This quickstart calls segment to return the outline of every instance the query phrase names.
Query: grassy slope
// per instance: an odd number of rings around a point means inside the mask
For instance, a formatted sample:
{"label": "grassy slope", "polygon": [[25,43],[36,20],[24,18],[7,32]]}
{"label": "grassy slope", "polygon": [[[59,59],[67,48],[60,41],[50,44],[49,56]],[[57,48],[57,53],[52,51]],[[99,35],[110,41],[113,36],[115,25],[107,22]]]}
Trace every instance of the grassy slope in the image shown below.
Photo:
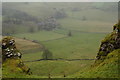
{"label": "grassy slope", "polygon": [[72,76],[77,77],[92,78],[109,78],[107,77],[112,78],[118,78],[118,59],[119,61],[118,57],[120,52],[120,49],[116,50],[112,51],[114,52],[109,53],[109,54],[104,61],[97,66],[87,68],[86,71],[84,68],[84,70],[80,72],[75,74],[76,75],[72,75]]}
{"label": "grassy slope", "polygon": [[[50,42],[45,42],[42,44],[46,45],[47,48],[50,49],[50,50],[54,55],[56,58],[60,58],[58,57],[65,58],[71,58],[69,59],[74,58],[94,58],[94,55],[96,54],[90,54],[92,53],[96,53],[96,47],[93,47],[99,45],[99,42],[98,42],[101,38],[102,36],[103,38],[104,34],[91,34],[85,33],[73,32],[73,36],[71,37],[66,38],[58,40],[48,41]],[[91,41],[91,43],[88,42]]]}
{"label": "grassy slope", "polygon": [[[17,59],[13,58],[15,59],[10,59],[10,58],[6,60],[2,65],[2,78],[7,78],[9,79],[8,80],[11,80],[9,78],[26,78],[25,80],[27,80],[27,78],[31,78],[35,78],[36,76],[34,75],[28,75],[28,73],[24,72],[28,70],[28,66],[27,68],[26,64],[19,66],[17,65],[19,64],[21,64],[19,63],[23,61],[20,59],[15,58]],[[40,76],[39,76],[36,77],[41,78]],[[6,80],[7,80],[7,79],[4,79]]]}
{"label": "grassy slope", "polygon": [[93,61],[41,61],[37,62],[30,62],[26,63],[31,69],[34,75],[48,77],[49,74],[51,74],[51,77],[55,78],[60,77],[58,78],[63,78],[64,74],[67,76],[70,76],[68,75],[73,74],[79,71],[80,70],[81,70],[85,67],[91,65],[89,64],[93,63]]}
{"label": "grassy slope", "polygon": [[[63,39],[50,41],[46,42],[42,42],[53,54],[53,58],[63,58],[74,59],[78,58],[76,59],[93,58],[94,60],[97,50],[97,46],[99,46],[99,42],[101,38],[105,36],[105,34],[97,34],[89,33],[89,34],[87,33],[73,32],[73,36],[66,38]],[[43,77],[48,76],[49,73],[51,73],[52,77],[63,77],[63,74],[64,70],[67,76],[71,74],[75,73],[80,70],[87,66],[90,66],[95,61],[84,60],[82,61],[48,61],[32,62],[26,62],[26,63],[31,69],[35,75],[43,76],[45,76]],[[38,59],[39,59],[43,58],[41,56],[42,53],[38,52],[39,53],[29,54],[24,54],[22,59],[25,61],[30,61]],[[39,41],[41,39],[40,37]],[[90,43],[88,42],[91,41]],[[93,53],[95,54],[90,54]],[[87,46],[86,44],[87,42]],[[33,38],[34,40],[34,37]]]}
{"label": "grassy slope", "polygon": [[[26,76],[24,72],[23,73],[22,68],[18,67],[18,64],[22,61],[19,59],[7,59],[2,65],[2,77],[5,78],[13,78],[14,77],[15,79],[15,75],[17,78],[16,74],[19,74],[20,76],[20,77]],[[24,70],[27,70],[28,67],[24,66],[24,68],[23,66]],[[11,72],[14,72],[12,75]],[[8,67],[8,65],[9,65],[9,66]],[[20,75],[20,74],[21,74],[22,75]]]}
{"label": "grassy slope", "polygon": [[[43,40],[42,44],[44,44],[53,54],[55,59],[56,58],[94,58],[94,57],[97,51],[95,50],[97,50],[97,46],[99,46],[99,40],[102,40],[100,39],[106,35],[104,34],[99,34],[89,33],[73,32],[72,33],[73,36],[69,37],[68,37],[61,39],[55,40],[60,37],[61,37],[61,34],[57,34],[57,36],[55,32],[54,35],[49,34],[46,34],[49,33],[50,33],[52,32],[47,32],[47,33],[45,34],[40,33],[42,34],[40,34],[34,33],[30,35],[34,35],[35,36],[30,36],[26,34],[22,35],[21,33],[20,37],[23,36],[29,39],[34,40],[38,40],[40,43],[44,38],[45,42]],[[45,41],[48,40],[50,40],[53,36],[53,40],[49,41]],[[91,53],[95,53],[95,54],[91,54]],[[37,36],[39,35],[40,37]],[[88,42],[91,41],[90,43]],[[49,37],[50,35],[50,39]],[[87,42],[87,46],[86,44]],[[88,50],[89,48],[89,52]],[[39,54],[38,52],[37,54]]]}
{"label": "grassy slope", "polygon": [[[29,62],[25,64],[29,65],[34,74],[39,76],[40,78],[40,76],[44,77],[48,77],[49,72],[50,73],[52,77],[63,77],[64,73],[69,77],[102,77],[110,77],[112,74],[112,77],[116,77],[117,76],[117,72],[114,72],[116,71],[117,71],[117,64],[116,62],[117,56],[116,56],[119,52],[117,50],[111,53],[110,53],[105,61],[106,62],[101,63],[100,66],[97,66],[93,68],[86,68],[91,65],[94,61],[75,61],[71,62],[67,61],[47,61],[33,62]],[[76,32],[72,32],[74,33],[72,37],[64,38],[66,39],[56,40],[46,42],[42,43],[44,44],[53,52],[55,52],[54,56],[57,57],[57,56],[60,57],[60,56],[66,58],[91,58],[89,57],[93,58],[95,55],[96,54],[91,54],[88,56],[86,56],[90,53],[94,53],[97,52],[97,46],[99,45],[99,41],[105,34],[84,33]],[[28,61],[31,60],[40,59],[41,57],[41,53],[37,53],[35,54],[29,54],[29,57],[27,54],[23,55],[23,59]],[[77,47],[84,49],[85,47],[85,49],[84,55],[82,51],[81,54],[80,51],[82,50],[78,51],[79,52],[77,55],[77,53],[78,52],[73,53],[72,52],[75,47],[75,52]],[[88,71],[85,73],[83,68],[87,69]],[[87,43],[87,45],[85,45],[87,41],[91,41],[91,43]],[[114,57],[110,59],[107,59],[111,57],[112,54]],[[61,55],[60,52],[63,53],[64,53],[64,56]],[[76,72],[80,70],[84,72]],[[82,44],[79,47],[79,45],[81,42]],[[90,51],[86,51],[85,52],[86,48],[88,50]],[[115,71],[113,72],[111,73],[112,69],[113,70]],[[73,75],[74,73],[78,73],[77,74]],[[94,44],[94,47],[91,47],[89,46],[93,46]],[[93,69],[91,70],[89,72],[89,69]],[[76,45],[77,46],[72,46],[72,45]],[[57,53],[59,54],[56,55],[56,53]],[[63,31],[62,31],[63,33],[65,32]],[[82,38],[82,39],[80,38],[81,36]],[[59,32],[61,33],[60,30]],[[63,48],[61,47],[64,46]],[[95,48],[96,45],[96,50]],[[57,50],[60,49],[59,51]],[[68,50],[68,55],[67,53]],[[92,52],[93,51],[94,51],[96,52]],[[73,56],[76,55],[78,56]],[[98,42],[97,40],[98,38]],[[82,53],[83,55],[82,57]],[[34,63],[34,67],[33,65]],[[83,70],[81,70],[82,68]],[[71,74],[72,76],[70,76]],[[94,38],[95,37],[97,38]],[[65,53],[64,52],[65,50]],[[68,57],[65,57],[66,56]],[[112,62],[109,62],[110,61]],[[78,67],[79,66],[81,67]],[[111,69],[108,69],[109,68]],[[105,70],[107,71],[104,71]]]}
{"label": "grassy slope", "polygon": [[[98,45],[99,47],[99,41],[106,35],[104,34],[87,33],[75,32],[77,31],[72,31],[72,37],[68,37],[63,39],[53,40],[45,42],[44,41],[52,39],[56,39],[62,36],[64,36],[68,33],[68,30],[64,30],[65,29],[61,30],[54,31],[62,34],[53,33],[53,32],[46,32],[46,31],[35,33],[28,35],[28,33],[22,34],[18,34],[15,36],[22,37],[26,37],[27,39],[34,40],[43,41],[42,44],[44,44],[53,54],[53,58],[66,58],[70,59],[83,58],[95,58],[95,57],[97,50]],[[65,69],[69,69],[65,72],[67,76],[76,72],[87,66],[89,66],[94,62],[92,61],[82,61],[84,63],[81,63],[81,61],[65,62],[66,61],[52,61],[54,62],[48,61],[41,61],[41,62],[29,62],[25,64],[29,65],[34,74],[37,75],[41,76],[41,75],[45,77],[50,73],[52,74],[52,77],[63,77],[63,73]],[[23,60],[25,61],[29,61],[43,58],[41,56],[42,53],[41,52],[37,52],[33,54],[32,53],[28,55],[29,54],[24,54],[23,56]],[[54,71],[49,71],[48,69],[52,70]],[[53,34],[51,36],[51,33]],[[91,41],[90,43],[88,42]],[[90,54],[93,53],[95,54]],[[34,67],[33,64],[33,63],[34,63]],[[67,68],[65,67],[68,66]],[[64,33],[65,35],[63,35]],[[39,34],[39,38],[38,36]],[[80,30],[80,27],[79,28]],[[81,67],[78,67],[79,66]]]}

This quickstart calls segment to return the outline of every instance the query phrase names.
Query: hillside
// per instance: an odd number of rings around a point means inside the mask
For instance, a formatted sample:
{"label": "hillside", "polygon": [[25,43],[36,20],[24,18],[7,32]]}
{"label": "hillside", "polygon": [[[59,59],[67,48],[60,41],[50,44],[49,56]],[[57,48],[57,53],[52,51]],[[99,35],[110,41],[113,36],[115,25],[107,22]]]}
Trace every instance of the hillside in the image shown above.
{"label": "hillside", "polygon": [[118,50],[114,50],[113,52],[109,53],[109,54],[104,61],[99,64],[100,65],[89,67],[84,69],[79,72],[77,72],[76,74],[69,76],[69,77],[73,76],[71,77],[82,78],[118,78],[119,77],[120,78],[119,76],[118,65],[119,67],[118,62],[119,59],[118,59],[120,51],[120,49],[116,49]]}
{"label": "hillside", "polygon": [[120,55],[119,57],[120,51],[120,31],[119,33],[120,29],[120,25],[119,23],[113,26],[113,32],[112,32],[104,38],[101,42],[101,44],[98,52],[96,58],[97,58],[94,64],[90,67],[85,70],[84,68],[84,70],[80,72],[75,75],[74,76],[82,78],[120,78],[119,75],[119,64],[120,58],[119,60]]}

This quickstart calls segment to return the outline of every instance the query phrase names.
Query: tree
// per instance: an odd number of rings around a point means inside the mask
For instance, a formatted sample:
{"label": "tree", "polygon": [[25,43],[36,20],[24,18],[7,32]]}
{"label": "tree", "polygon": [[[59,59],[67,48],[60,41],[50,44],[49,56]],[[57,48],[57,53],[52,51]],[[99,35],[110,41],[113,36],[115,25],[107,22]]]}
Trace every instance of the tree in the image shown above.
{"label": "tree", "polygon": [[71,30],[70,32],[69,30],[68,36],[72,36]]}
{"label": "tree", "polygon": [[42,55],[43,59],[48,60],[48,59],[52,59],[53,55],[52,54],[48,49],[46,49],[44,50]]}

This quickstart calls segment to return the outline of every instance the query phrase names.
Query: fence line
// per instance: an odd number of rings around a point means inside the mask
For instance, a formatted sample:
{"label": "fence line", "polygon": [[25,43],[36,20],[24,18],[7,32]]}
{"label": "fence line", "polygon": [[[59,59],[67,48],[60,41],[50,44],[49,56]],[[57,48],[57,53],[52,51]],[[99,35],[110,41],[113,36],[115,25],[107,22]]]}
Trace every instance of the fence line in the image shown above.
{"label": "fence line", "polygon": [[97,60],[95,59],[38,59],[38,60],[26,61],[23,62],[31,62],[44,61],[61,61],[59,60],[64,61],[74,61],[87,60]]}

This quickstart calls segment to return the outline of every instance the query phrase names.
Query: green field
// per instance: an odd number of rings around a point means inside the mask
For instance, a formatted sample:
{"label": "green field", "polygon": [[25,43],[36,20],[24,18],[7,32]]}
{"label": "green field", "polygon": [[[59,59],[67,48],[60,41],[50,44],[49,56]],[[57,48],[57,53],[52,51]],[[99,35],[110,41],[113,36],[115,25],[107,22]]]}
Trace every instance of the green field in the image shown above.
{"label": "green field", "polygon": [[66,35],[55,33],[52,31],[39,31],[41,32],[32,33],[28,33],[18,34],[14,35],[15,37],[24,38],[24,37],[30,40],[34,40],[43,41],[51,40],[59,38],[65,37]]}
{"label": "green field", "polygon": [[[46,34],[42,34],[44,33],[44,31],[38,34],[36,33],[30,34],[35,36],[29,36],[28,33],[24,34],[20,34],[14,36],[21,37],[26,37],[28,39],[32,40],[36,40],[43,44],[47,48],[52,52],[54,60],[55,59],[61,58],[66,59],[95,59],[96,54],[98,50],[98,45],[99,47],[100,43],[99,41],[103,38],[101,37],[105,37],[106,34],[102,33],[88,33],[78,32],[72,31],[72,35],[73,36],[59,39],[60,36],[61,38],[61,33],[65,34],[68,32],[61,30],[56,31],[58,32],[57,36],[55,36],[56,34],[55,32],[54,35],[49,34],[46,33],[51,33],[52,32],[47,32],[45,31]],[[63,77],[64,73],[68,76],[79,71],[83,68],[89,66],[93,64],[94,60],[90,61],[89,60],[75,61],[66,61],[62,60],[64,61],[47,61],[29,62],[25,62],[31,69],[35,75],[44,76],[48,76],[49,72],[50,73],[52,77]],[[23,59],[25,61],[32,61],[42,59],[42,52],[36,52],[38,53],[23,54],[22,60]],[[44,37],[44,42],[42,38],[42,37]],[[52,36],[55,38],[51,39]],[[46,41],[47,40],[51,40],[50,41]],[[38,36],[39,34],[39,37],[35,37]],[[51,36],[51,37],[47,37],[49,36]],[[45,35],[47,34],[47,36]],[[41,34],[42,36],[40,36]],[[33,65],[34,63],[34,67]]]}
{"label": "green field", "polygon": [[89,21],[82,21],[75,19],[70,18],[66,18],[66,19],[59,20],[59,21],[63,27],[67,28],[65,29],[74,30],[88,32],[95,32],[104,33],[112,31],[111,28],[111,27],[114,23],[109,22],[95,21],[87,20]]}
{"label": "green field", "polygon": [[[72,36],[70,37],[66,37],[64,38],[65,35],[59,34],[57,33],[42,31],[43,32],[39,32],[39,34],[37,33],[29,34],[31,33],[22,34],[14,35],[17,37],[21,37],[19,38],[25,37],[30,40],[36,40],[41,43],[44,44],[53,54],[55,59],[56,58],[83,58],[81,57],[86,58],[94,58],[95,55],[97,51],[98,45],[99,47],[100,42],[99,41],[107,34],[99,33],[85,33],[72,31]],[[51,35],[50,33],[51,33],[53,34]],[[65,34],[65,32],[63,33],[64,34]],[[87,54],[89,55],[84,55]],[[60,33],[60,29],[59,32]],[[61,34],[62,32],[63,32],[62,30]],[[90,40],[90,44],[89,42]],[[79,56],[80,55],[82,56]]]}
{"label": "green field", "polygon": [[55,78],[58,77],[56,78],[60,78],[64,77],[64,73],[66,76],[66,77],[71,75],[81,70],[85,67],[87,67],[93,63],[95,61],[41,61],[39,62],[28,62],[26,63],[31,69],[34,75],[40,76],[44,76],[48,77],[49,74],[51,74],[51,77]]}

